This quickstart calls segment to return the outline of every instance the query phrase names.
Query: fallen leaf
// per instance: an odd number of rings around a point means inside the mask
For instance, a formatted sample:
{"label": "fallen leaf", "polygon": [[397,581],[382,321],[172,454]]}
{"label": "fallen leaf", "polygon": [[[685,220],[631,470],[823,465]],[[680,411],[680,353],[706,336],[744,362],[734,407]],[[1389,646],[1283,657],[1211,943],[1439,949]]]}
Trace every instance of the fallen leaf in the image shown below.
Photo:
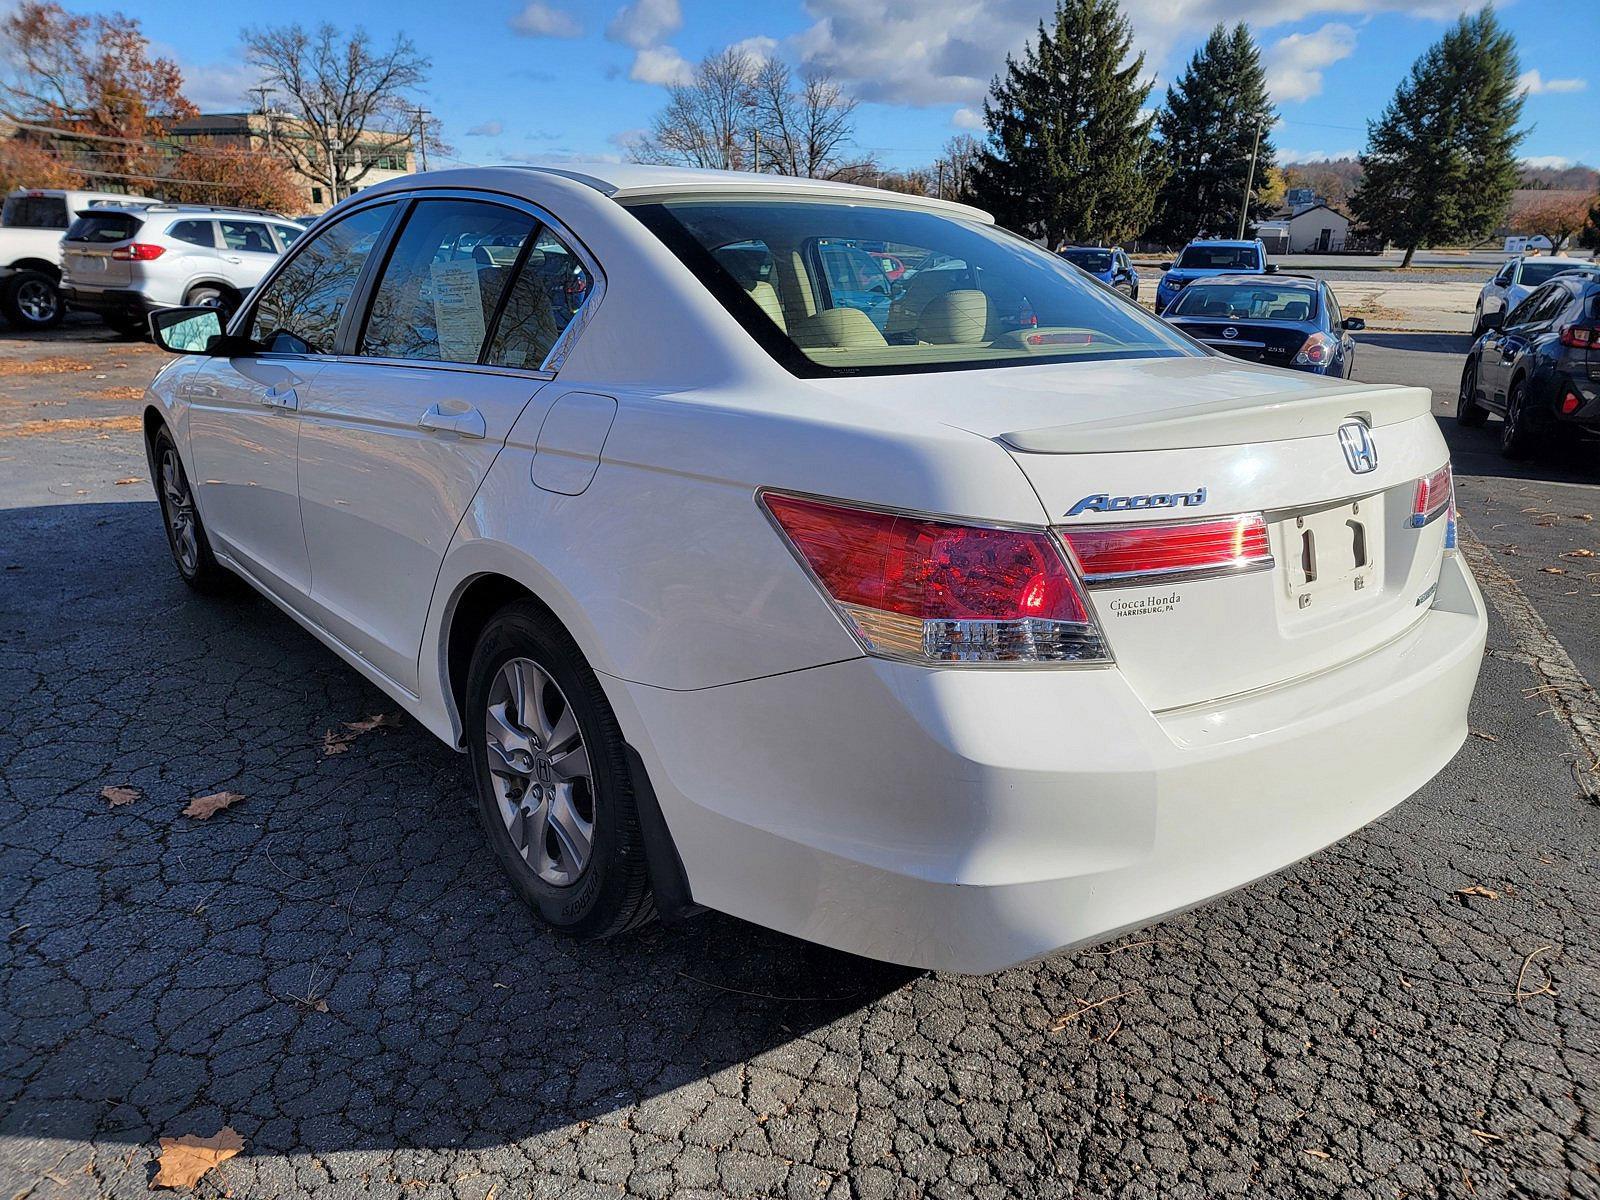
{"label": "fallen leaf", "polygon": [[181,814],[199,820],[208,819],[217,813],[242,801],[246,798],[241,794],[229,791],[221,791],[192,798]]}
{"label": "fallen leaf", "polygon": [[1584,521],[1590,521],[1594,520],[1593,515],[1588,513],[1577,513],[1568,515],[1573,519]]}
{"label": "fallen leaf", "polygon": [[141,483],[145,481],[142,477],[128,477],[115,480],[114,483],[117,486],[121,486]]}
{"label": "fallen leaf", "polygon": [[1539,569],[1543,573],[1547,573],[1555,575],[1566,575],[1566,568],[1546,566]]}
{"label": "fallen leaf", "polygon": [[1469,1129],[1470,1134],[1484,1141],[1505,1141],[1502,1136],[1485,1131],[1476,1129]]}
{"label": "fallen leaf", "polygon": [[1312,1149],[1307,1149],[1303,1152],[1309,1156],[1322,1160],[1328,1160],[1332,1158],[1331,1153],[1322,1150]]}
{"label": "fallen leaf", "polygon": [[108,786],[101,789],[100,796],[107,801],[110,807],[116,807],[130,803],[143,798],[143,794],[140,789],[129,786]]}
{"label": "fallen leaf", "polygon": [[400,724],[400,714],[377,714],[354,722],[345,722],[341,729],[330,729],[324,733],[323,750],[324,756],[330,756],[346,752],[357,737],[381,728],[393,728]]}
{"label": "fallen leaf", "polygon": [[1562,553],[1561,557],[1572,558],[1591,558],[1596,556],[1595,550],[1584,548],[1580,548],[1574,550]]}
{"label": "fallen leaf", "polygon": [[215,1136],[205,1138],[190,1134],[174,1138],[160,1138],[159,1169],[150,1186],[155,1187],[191,1189],[196,1186],[202,1176],[242,1151],[245,1144],[243,1139],[232,1127],[224,1126]]}
{"label": "fallen leaf", "polygon": [[1456,894],[1462,896],[1477,896],[1493,900],[1499,900],[1499,892],[1482,885],[1470,885],[1472,886],[1457,889]]}
{"label": "fallen leaf", "polygon": [[1498,736],[1484,731],[1473,729],[1469,729],[1470,735],[1488,742],[1499,742]]}

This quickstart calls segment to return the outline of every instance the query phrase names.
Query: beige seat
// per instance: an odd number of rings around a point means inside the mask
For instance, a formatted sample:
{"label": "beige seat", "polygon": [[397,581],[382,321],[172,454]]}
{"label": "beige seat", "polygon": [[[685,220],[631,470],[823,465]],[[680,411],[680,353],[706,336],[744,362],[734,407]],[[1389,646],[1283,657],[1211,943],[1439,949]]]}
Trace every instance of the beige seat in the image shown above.
{"label": "beige seat", "polygon": [[826,309],[796,322],[790,334],[796,345],[806,349],[868,349],[885,347],[887,343],[883,335],[863,311],[847,307]]}
{"label": "beige seat", "polygon": [[924,309],[936,296],[958,288],[967,281],[968,272],[961,270],[931,270],[918,273],[911,278],[904,293],[891,304],[884,332],[888,338],[914,334]]}
{"label": "beige seat", "polygon": [[754,284],[746,287],[746,292],[777,326],[781,330],[787,332],[787,325],[779,296],[772,284],[765,281],[756,281]]}
{"label": "beige seat", "polygon": [[976,344],[986,340],[989,321],[989,302],[984,292],[974,289],[956,289],[937,295],[926,304],[916,325],[915,334],[918,341],[931,344]]}

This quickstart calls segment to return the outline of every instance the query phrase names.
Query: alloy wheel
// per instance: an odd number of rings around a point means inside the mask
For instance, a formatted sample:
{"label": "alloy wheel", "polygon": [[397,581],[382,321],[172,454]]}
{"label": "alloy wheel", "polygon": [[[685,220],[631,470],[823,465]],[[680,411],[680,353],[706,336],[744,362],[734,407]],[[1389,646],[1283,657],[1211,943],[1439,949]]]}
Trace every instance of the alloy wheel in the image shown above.
{"label": "alloy wheel", "polygon": [[175,449],[168,445],[162,454],[161,469],[161,487],[167,519],[180,565],[186,575],[192,575],[199,567],[199,548],[193,499]]}
{"label": "alloy wheel", "polygon": [[590,861],[595,833],[594,779],[588,752],[572,706],[552,676],[532,659],[520,657],[507,661],[497,673],[489,689],[485,718],[489,775],[499,811],[513,845],[529,868],[545,883],[563,888],[576,882]]}
{"label": "alloy wheel", "polygon": [[59,294],[46,282],[39,279],[30,279],[21,283],[16,290],[15,300],[18,310],[30,321],[37,324],[47,323],[55,317],[60,303]]}

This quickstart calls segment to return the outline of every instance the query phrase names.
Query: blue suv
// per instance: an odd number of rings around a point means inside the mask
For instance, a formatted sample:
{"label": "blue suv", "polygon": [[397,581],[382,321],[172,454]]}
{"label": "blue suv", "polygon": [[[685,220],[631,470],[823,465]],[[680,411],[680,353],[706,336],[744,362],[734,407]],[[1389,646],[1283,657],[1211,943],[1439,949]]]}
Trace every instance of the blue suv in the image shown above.
{"label": "blue suv", "polygon": [[1221,275],[1275,275],[1277,268],[1268,263],[1264,244],[1258,239],[1249,241],[1213,240],[1196,240],[1185,246],[1176,261],[1162,264],[1164,273],[1157,285],[1155,310],[1162,314],[1186,284],[1198,279]]}
{"label": "blue suv", "polygon": [[1138,300],[1140,277],[1122,247],[1108,248],[1077,246],[1064,246],[1056,252],[1077,267],[1134,300]]}

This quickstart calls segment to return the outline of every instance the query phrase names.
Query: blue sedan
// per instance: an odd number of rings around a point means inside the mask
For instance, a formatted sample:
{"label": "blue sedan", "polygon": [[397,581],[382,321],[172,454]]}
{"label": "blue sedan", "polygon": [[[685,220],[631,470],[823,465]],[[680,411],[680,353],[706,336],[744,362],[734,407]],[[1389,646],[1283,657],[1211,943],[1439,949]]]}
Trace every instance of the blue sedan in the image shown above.
{"label": "blue sedan", "polygon": [[1134,300],[1138,300],[1140,279],[1138,273],[1122,248],[1110,248],[1068,246],[1057,250],[1058,254],[1082,270]]}
{"label": "blue sedan", "polygon": [[1241,359],[1346,379],[1353,369],[1355,343],[1349,332],[1365,328],[1361,318],[1344,318],[1331,289],[1322,280],[1278,275],[1273,277],[1226,275],[1203,279],[1186,286],[1163,313],[1165,319],[1209,347]]}

